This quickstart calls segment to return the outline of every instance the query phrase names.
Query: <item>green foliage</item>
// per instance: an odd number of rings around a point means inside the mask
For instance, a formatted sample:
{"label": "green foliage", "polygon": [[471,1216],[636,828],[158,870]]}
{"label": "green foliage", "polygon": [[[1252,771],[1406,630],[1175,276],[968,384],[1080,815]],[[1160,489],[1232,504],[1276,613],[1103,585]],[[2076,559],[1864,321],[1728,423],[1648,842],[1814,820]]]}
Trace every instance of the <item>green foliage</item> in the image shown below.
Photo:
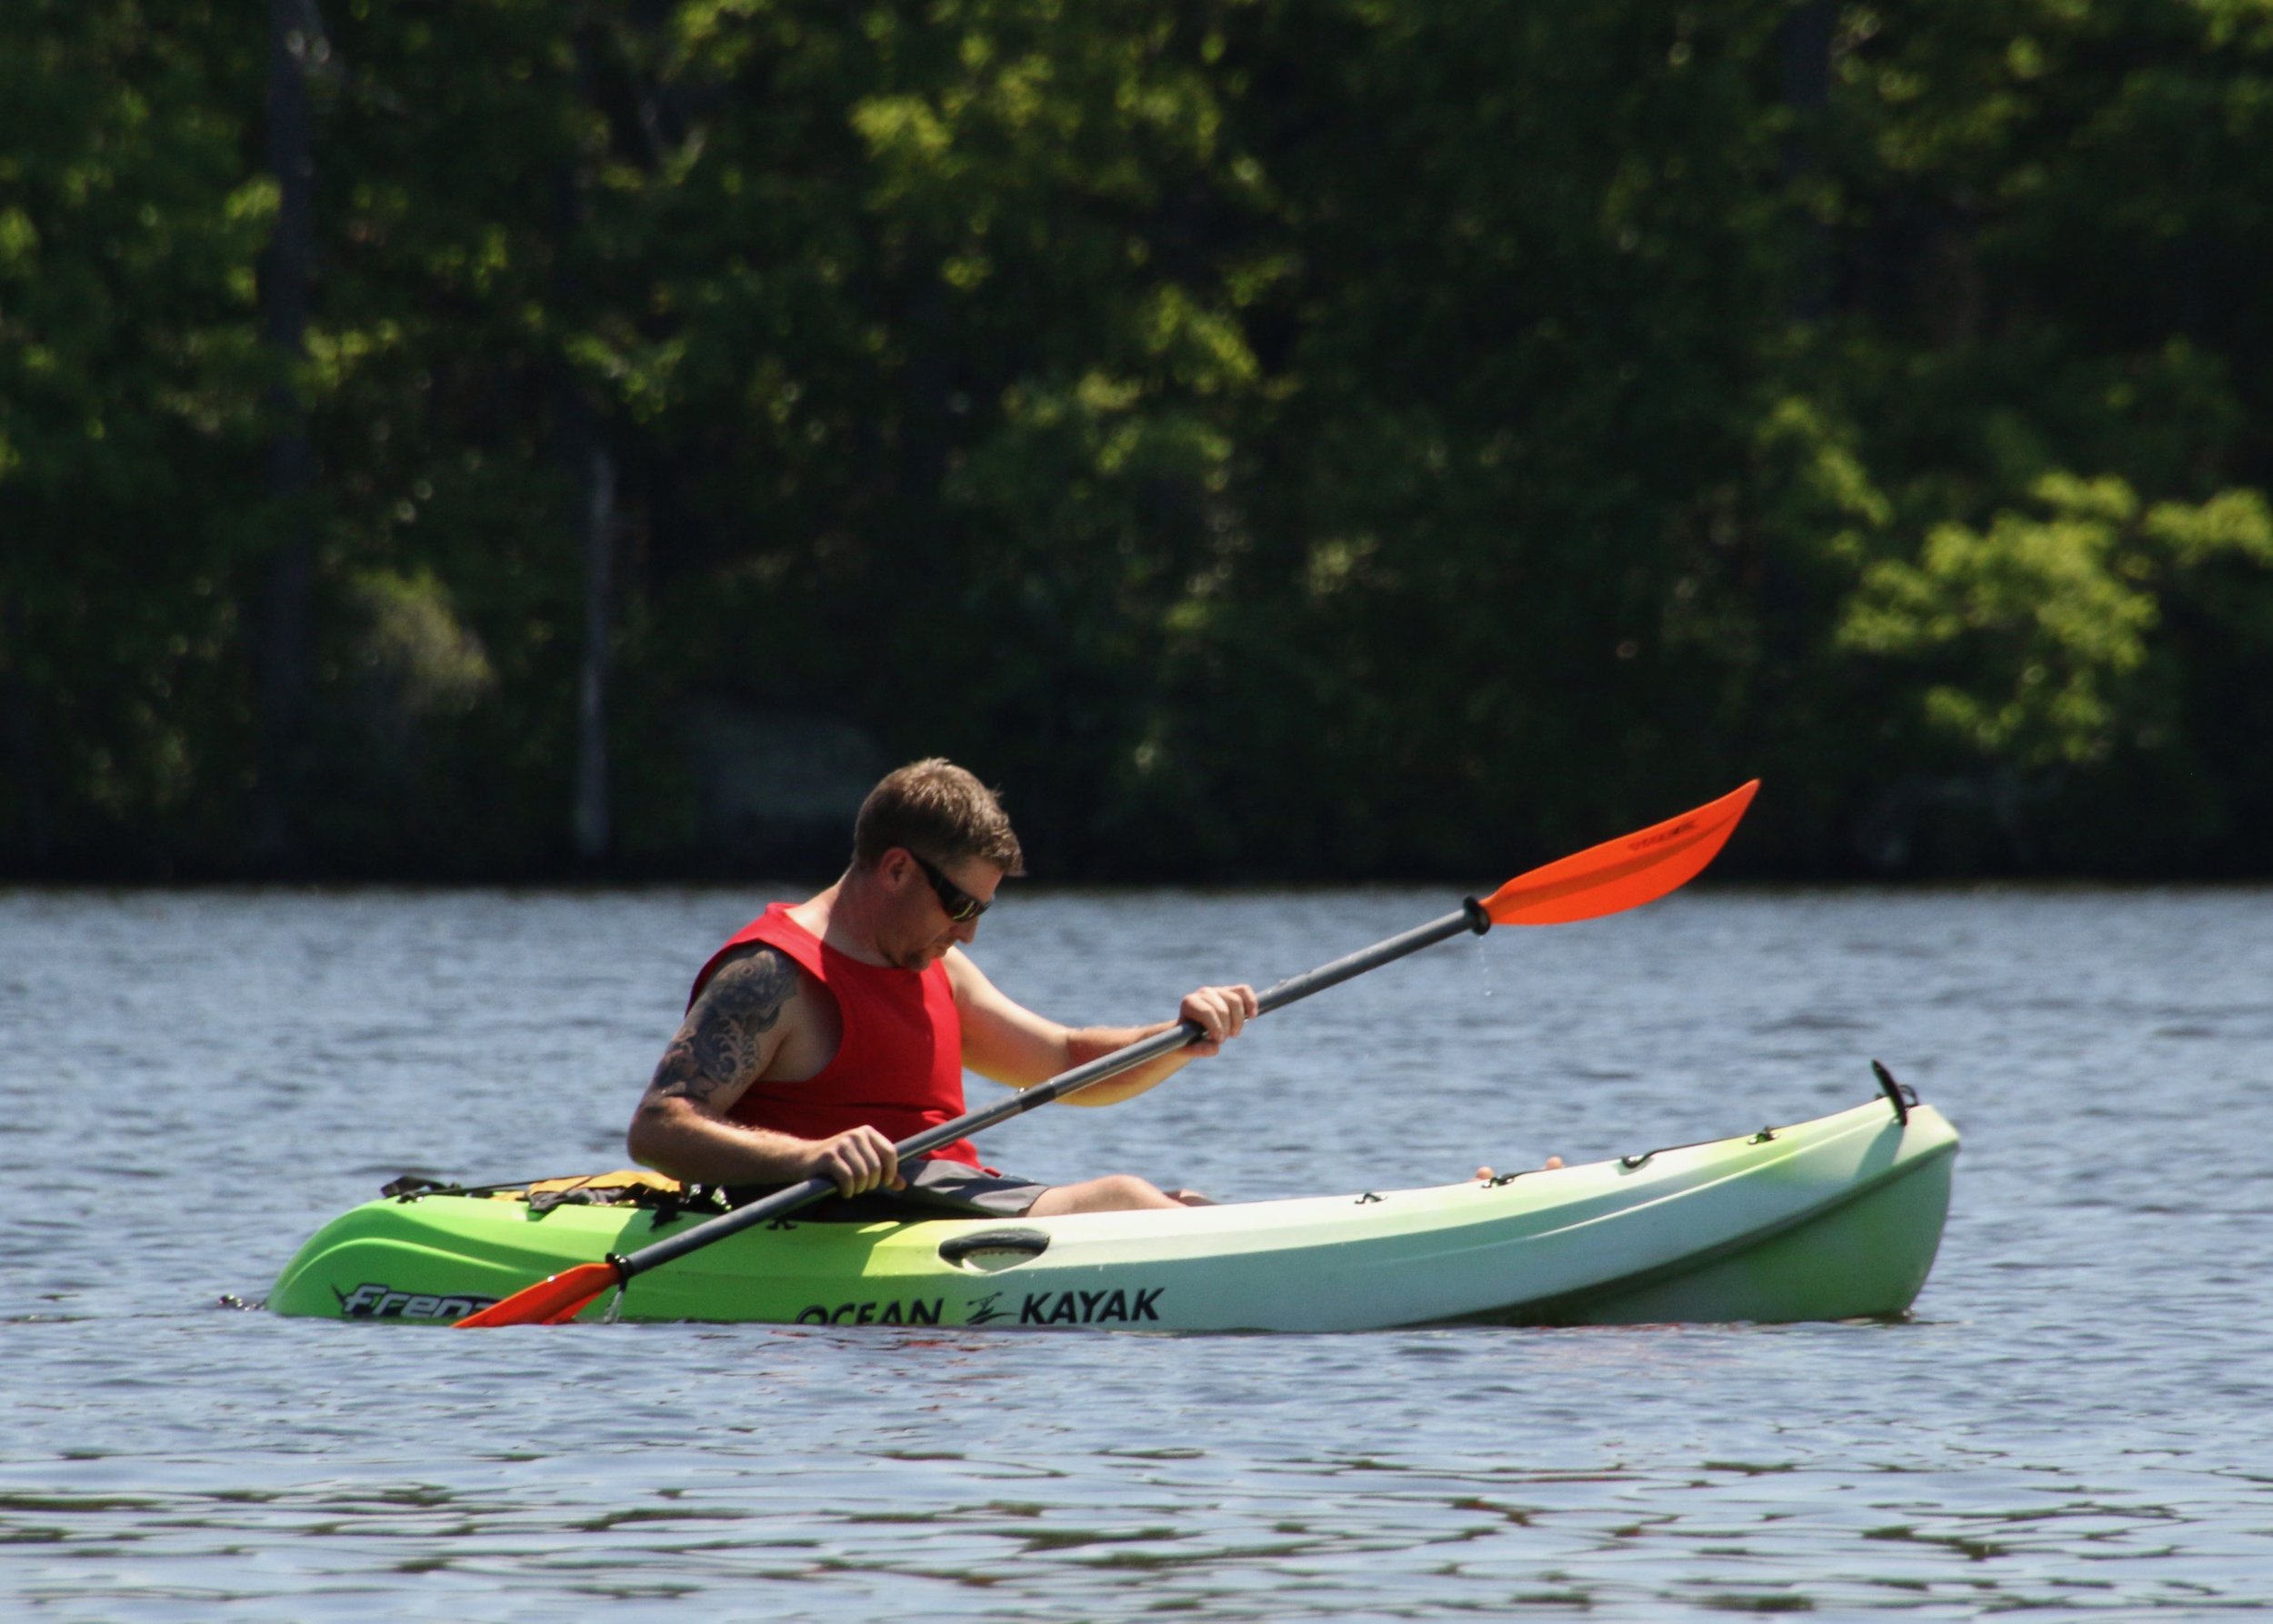
{"label": "green foliage", "polygon": [[1949,523],[1931,531],[1917,562],[1884,558],[1867,567],[1836,634],[1837,646],[1852,652],[1914,661],[1930,675],[1918,700],[1927,729],[1965,753],[2028,769],[2104,763],[2123,736],[2149,737],[2169,728],[2172,652],[2156,640],[2164,593],[2187,590],[2187,577],[2230,560],[2273,566],[2273,517],[2257,492],[2231,491],[2203,506],[2161,503],[2144,514],[2132,489],[2119,479],[2047,476],[2035,490],[2042,516],[2000,510],[1983,532]]}
{"label": "green foliage", "polygon": [[0,13],[0,725],[13,747],[0,767],[0,837],[16,856],[146,870],[226,836],[227,807],[245,765],[244,702],[235,666],[239,571],[262,522],[255,456],[259,393],[266,375],[255,333],[252,266],[270,227],[274,193],[244,166],[244,105],[259,40],[238,41],[210,5],[171,6],[163,20],[134,3],[65,5],[29,0]]}
{"label": "green foliage", "polygon": [[265,461],[287,388],[315,446],[313,734],[300,808],[315,866],[348,873],[535,874],[566,867],[595,469],[612,475],[611,740],[621,855],[646,868],[706,865],[684,718],[701,709],[851,726],[894,756],[951,752],[1004,785],[1046,875],[1491,875],[1763,774],[1772,781],[1738,860],[1819,874],[1879,864],[2216,871],[2262,866],[2249,830],[2273,812],[2273,537],[2261,492],[2273,487],[2273,24],[2256,0],[2003,0],[1928,15],[1803,0],[1514,7],[1482,0],[1196,0],[1169,8],[1012,0],[671,0],[614,9],[538,0],[327,6],[312,52],[316,276],[305,356],[279,356],[265,332],[260,260],[280,222],[265,155],[260,19],[205,4],[25,0],[0,14],[0,862],[19,872],[234,872],[250,863],[264,568],[285,526]]}

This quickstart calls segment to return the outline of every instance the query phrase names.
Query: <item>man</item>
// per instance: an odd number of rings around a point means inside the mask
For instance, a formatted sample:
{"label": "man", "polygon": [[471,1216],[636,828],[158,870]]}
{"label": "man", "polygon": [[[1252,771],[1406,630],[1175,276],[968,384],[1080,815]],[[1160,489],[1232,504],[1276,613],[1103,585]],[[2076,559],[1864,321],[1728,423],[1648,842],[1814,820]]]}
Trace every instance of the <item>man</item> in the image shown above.
{"label": "man", "polygon": [[[936,757],[892,772],[870,793],[857,815],[851,866],[833,886],[798,905],[776,904],[730,940],[697,976],[687,1012],[636,1111],[626,1140],[635,1159],[686,1181],[732,1187],[830,1178],[845,1198],[887,1189],[910,1207],[968,1216],[1033,1216],[1175,1206],[1202,1199],[1123,1174],[1055,1187],[985,1169],[966,1139],[906,1167],[897,1164],[893,1143],[964,1113],[963,1068],[1024,1088],[1175,1025],[1069,1030],[1002,995],[963,951],[1005,878],[1024,873],[1021,848],[996,797],[968,772]],[[1258,1009],[1252,988],[1203,986],[1183,998],[1177,1019],[1197,1022],[1207,1035],[1179,1051],[1067,1097],[1069,1104],[1107,1105],[1146,1091],[1192,1058],[1215,1054]]]}

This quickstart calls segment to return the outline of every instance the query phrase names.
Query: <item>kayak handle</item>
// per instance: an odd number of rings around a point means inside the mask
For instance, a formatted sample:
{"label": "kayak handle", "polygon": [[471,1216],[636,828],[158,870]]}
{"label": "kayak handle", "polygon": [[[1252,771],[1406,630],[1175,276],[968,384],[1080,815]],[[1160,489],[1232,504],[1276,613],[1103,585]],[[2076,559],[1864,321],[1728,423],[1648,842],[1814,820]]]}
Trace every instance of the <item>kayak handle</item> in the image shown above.
{"label": "kayak handle", "polygon": [[1918,1103],[1916,1090],[1898,1082],[1884,1064],[1875,1058],[1870,1063],[1880,1088],[1891,1102],[1898,1125],[1908,1127],[1909,1106]]}

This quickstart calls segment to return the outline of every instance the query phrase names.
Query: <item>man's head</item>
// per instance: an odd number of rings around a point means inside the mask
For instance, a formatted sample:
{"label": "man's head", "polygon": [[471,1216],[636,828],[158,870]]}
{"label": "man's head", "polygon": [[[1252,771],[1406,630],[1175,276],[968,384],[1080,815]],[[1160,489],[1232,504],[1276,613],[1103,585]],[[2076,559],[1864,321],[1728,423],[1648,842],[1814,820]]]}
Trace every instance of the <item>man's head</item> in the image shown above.
{"label": "man's head", "polygon": [[868,795],[856,820],[854,857],[845,883],[863,912],[872,946],[888,964],[916,970],[974,937],[979,919],[1005,877],[1024,873],[1020,846],[996,797],[970,774],[941,758],[909,764],[888,776]]}
{"label": "man's head", "polygon": [[996,796],[969,772],[942,758],[935,757],[907,765],[888,775],[868,794],[856,819],[853,866],[870,871],[894,847],[904,848],[937,866],[955,867],[970,858],[980,859],[1009,877],[1024,874],[1022,848]]}

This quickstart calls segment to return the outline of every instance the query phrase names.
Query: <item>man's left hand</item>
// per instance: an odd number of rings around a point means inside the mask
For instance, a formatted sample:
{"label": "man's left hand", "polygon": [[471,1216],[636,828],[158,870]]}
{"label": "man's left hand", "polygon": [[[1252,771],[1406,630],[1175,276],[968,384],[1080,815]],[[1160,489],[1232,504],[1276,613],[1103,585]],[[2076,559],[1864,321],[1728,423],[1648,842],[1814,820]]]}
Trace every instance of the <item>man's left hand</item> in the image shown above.
{"label": "man's left hand", "polygon": [[1189,1045],[1187,1052],[1197,1056],[1217,1054],[1222,1044],[1238,1034],[1247,1020],[1259,1013],[1258,1000],[1252,987],[1245,984],[1226,987],[1203,987],[1186,996],[1179,1007],[1179,1019],[1200,1026],[1205,1035]]}

